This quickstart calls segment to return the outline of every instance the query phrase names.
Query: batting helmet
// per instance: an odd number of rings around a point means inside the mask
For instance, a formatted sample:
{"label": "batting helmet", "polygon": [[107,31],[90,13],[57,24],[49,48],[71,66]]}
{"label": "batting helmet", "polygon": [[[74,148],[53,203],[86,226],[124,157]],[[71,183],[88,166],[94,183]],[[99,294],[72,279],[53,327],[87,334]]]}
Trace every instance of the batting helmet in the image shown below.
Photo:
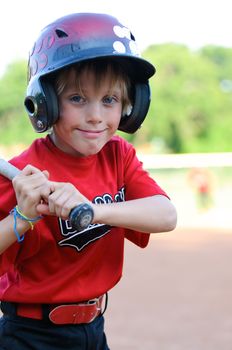
{"label": "batting helmet", "polygon": [[147,114],[150,102],[150,90],[148,79],[155,73],[155,69],[153,65],[147,61],[141,58],[137,50],[135,39],[131,32],[115,18],[107,14],[85,13],[78,13],[65,16],[46,26],[41,32],[30,53],[28,65],[28,85],[26,97],[24,103],[32,124],[36,132],[43,132],[49,129],[58,119],[59,115],[58,100],[53,85],[49,81],[49,77],[55,72],[65,67],[88,60],[106,58],[113,58],[125,66],[132,83],[134,93],[132,110],[128,116],[122,118],[118,129],[128,133],[134,133],[141,125]]}

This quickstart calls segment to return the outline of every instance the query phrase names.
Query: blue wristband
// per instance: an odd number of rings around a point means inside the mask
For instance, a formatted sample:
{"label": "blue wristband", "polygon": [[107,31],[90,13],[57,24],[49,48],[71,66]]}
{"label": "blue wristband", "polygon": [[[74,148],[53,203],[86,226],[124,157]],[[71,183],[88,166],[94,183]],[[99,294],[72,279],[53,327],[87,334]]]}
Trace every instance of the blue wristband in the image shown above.
{"label": "blue wristband", "polygon": [[17,205],[16,207],[11,210],[10,213],[14,218],[14,232],[17,238],[18,243],[19,242],[22,242],[24,239],[24,235],[20,236],[17,230],[17,218],[18,218],[29,223],[31,227],[32,230],[34,226],[33,223],[34,222],[35,222],[42,218],[42,216],[38,216],[34,218],[29,218],[22,214],[19,209]]}
{"label": "blue wristband", "polygon": [[17,239],[17,240],[19,243],[23,241],[24,239],[24,235],[20,236],[17,230],[17,212],[16,208],[12,209],[10,212],[10,214],[13,215],[14,219],[14,227],[13,227],[15,235],[16,235]]}

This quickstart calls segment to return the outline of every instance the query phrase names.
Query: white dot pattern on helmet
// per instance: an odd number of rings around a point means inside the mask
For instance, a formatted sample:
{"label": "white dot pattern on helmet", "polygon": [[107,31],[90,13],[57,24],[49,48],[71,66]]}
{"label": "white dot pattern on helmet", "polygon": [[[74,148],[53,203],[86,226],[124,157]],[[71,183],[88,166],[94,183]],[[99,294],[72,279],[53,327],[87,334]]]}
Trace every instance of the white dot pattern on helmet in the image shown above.
{"label": "white dot pattern on helmet", "polygon": [[122,38],[126,38],[130,40],[131,38],[131,34],[129,29],[125,27],[120,27],[119,25],[115,25],[113,28],[114,33],[119,37]]}
{"label": "white dot pattern on helmet", "polygon": [[[122,27],[118,25],[114,25],[116,26],[113,26],[113,30],[116,36],[122,39],[124,38],[128,39],[128,42],[130,50],[133,55],[140,56],[140,52],[139,51],[136,43],[135,40],[132,39],[132,36],[130,30],[126,27]],[[120,41],[115,41],[113,45],[115,52],[122,53],[126,53],[127,50],[126,49],[125,45]]]}
{"label": "white dot pattern on helmet", "polygon": [[126,53],[126,49],[125,45],[121,42],[120,41],[116,41],[113,43],[113,47],[115,51],[115,52],[122,53]]}
{"label": "white dot pattern on helmet", "polygon": [[131,50],[132,53],[137,56],[140,56],[140,53],[137,46],[136,42],[131,40],[129,44],[129,46]]}

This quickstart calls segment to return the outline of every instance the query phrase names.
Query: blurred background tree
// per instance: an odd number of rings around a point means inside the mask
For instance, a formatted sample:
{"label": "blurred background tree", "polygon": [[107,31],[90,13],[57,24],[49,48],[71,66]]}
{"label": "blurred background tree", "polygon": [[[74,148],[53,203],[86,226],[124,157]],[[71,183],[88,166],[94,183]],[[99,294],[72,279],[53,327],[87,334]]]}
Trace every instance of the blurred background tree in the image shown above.
{"label": "blurred background tree", "polygon": [[[157,71],[150,81],[152,98],[149,113],[141,128],[137,133],[130,135],[118,132],[139,148],[146,147],[157,153],[221,152],[231,151],[230,139],[231,135],[232,85],[232,49],[214,46],[207,46],[197,51],[192,51],[185,46],[174,44],[152,45],[143,53],[143,57],[151,61],[155,66]],[[23,143],[27,145],[36,137],[42,137],[34,132],[26,114],[23,104],[26,88],[26,61],[18,61],[9,65],[4,75],[0,79],[0,144],[12,144]]]}
{"label": "blurred background tree", "polygon": [[[232,50],[218,47],[206,47],[199,51],[195,52],[190,51],[187,47],[174,44],[154,46],[147,49],[143,56],[153,62],[157,70],[156,74],[151,80],[152,100],[149,115],[145,122],[146,126],[143,130],[146,134],[147,139],[157,147],[161,147],[163,151],[179,153],[182,152],[206,152],[231,151],[230,140],[231,127],[229,127],[231,118],[232,98],[232,89],[225,91],[222,84],[226,82],[228,88],[232,82]],[[135,141],[139,135],[135,135]]]}
{"label": "blurred background tree", "polygon": [[9,145],[16,144],[18,143],[27,145],[35,138],[35,134],[32,130],[31,126],[26,115],[24,107],[24,98],[26,90],[27,83],[26,79],[27,63],[24,61],[15,61],[10,64],[0,81],[0,144]]}

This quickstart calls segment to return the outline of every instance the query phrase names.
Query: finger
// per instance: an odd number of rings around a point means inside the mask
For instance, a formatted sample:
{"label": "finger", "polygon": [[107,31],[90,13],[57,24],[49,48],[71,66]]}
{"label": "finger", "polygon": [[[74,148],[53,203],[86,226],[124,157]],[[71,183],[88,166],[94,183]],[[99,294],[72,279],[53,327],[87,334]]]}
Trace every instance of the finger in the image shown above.
{"label": "finger", "polygon": [[51,187],[49,185],[49,183],[45,185],[40,187],[40,188],[37,189],[40,191],[40,195],[41,203],[43,203],[43,202],[47,204],[48,204],[48,199],[50,195],[52,192]]}
{"label": "finger", "polygon": [[78,204],[78,195],[77,197],[78,192],[73,185],[67,184],[62,184],[62,186],[54,186],[56,187],[55,191],[51,194],[50,195],[48,199],[49,209],[50,211],[55,213],[58,216],[63,218],[64,219],[68,218],[68,216],[72,208]]}
{"label": "finger", "polygon": [[63,216],[62,215],[62,211],[65,211],[65,203],[67,202],[68,198],[68,193],[64,192],[60,189],[58,189],[49,195],[48,200],[49,209],[51,213],[53,213],[59,217]]}
{"label": "finger", "polygon": [[48,179],[50,174],[48,174],[50,173],[46,170],[41,171],[41,170],[31,165],[28,165],[21,171],[21,175],[28,176],[32,176],[32,174],[34,179],[40,178],[43,179]]}
{"label": "finger", "polygon": [[[43,186],[51,187],[51,185],[49,185],[48,176],[47,178],[48,174],[45,170],[45,173],[40,171],[32,173],[29,175],[28,175],[22,174],[21,178],[18,178],[17,180],[20,186],[25,188],[25,190],[29,190],[31,188],[32,190],[40,187]],[[28,169],[28,174],[29,174],[30,169],[29,171]]]}
{"label": "finger", "polygon": [[37,173],[41,173],[41,170],[37,168],[36,167],[29,164],[30,165],[28,165],[21,171],[21,175],[22,174],[27,176],[28,175],[36,174]]}

